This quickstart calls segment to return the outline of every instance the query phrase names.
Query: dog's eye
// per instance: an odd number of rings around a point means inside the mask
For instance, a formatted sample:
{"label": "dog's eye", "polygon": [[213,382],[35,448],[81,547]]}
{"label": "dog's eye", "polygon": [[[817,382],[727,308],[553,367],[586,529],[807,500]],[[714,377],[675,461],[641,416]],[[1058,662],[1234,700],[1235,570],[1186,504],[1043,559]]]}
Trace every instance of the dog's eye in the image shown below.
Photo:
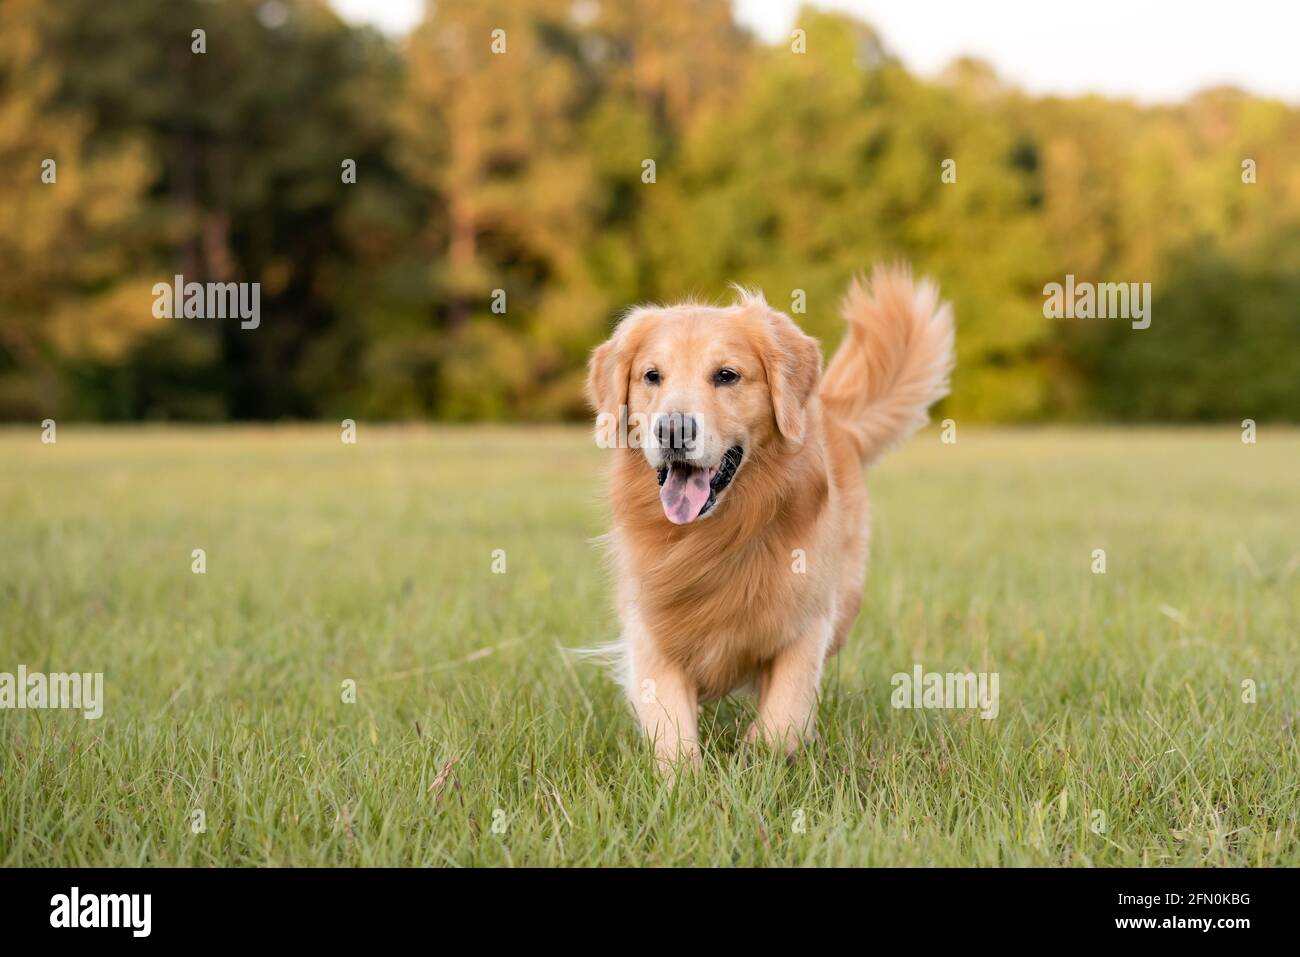
{"label": "dog's eye", "polygon": [[724,368],[717,371],[712,378],[715,385],[729,385],[738,382],[740,377],[738,373],[728,368]]}
{"label": "dog's eye", "polygon": [[650,385],[657,385],[660,381],[660,375],[657,370],[651,369],[646,372],[643,377],[645,382]]}

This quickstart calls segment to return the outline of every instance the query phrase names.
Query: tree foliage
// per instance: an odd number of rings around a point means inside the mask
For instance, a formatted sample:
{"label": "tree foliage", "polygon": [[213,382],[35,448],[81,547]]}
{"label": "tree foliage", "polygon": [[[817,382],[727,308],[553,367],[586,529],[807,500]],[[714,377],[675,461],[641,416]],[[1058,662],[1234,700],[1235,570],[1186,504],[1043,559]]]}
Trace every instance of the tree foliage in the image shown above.
{"label": "tree foliage", "polygon": [[[938,278],[957,309],[959,366],[945,413],[979,420],[1300,418],[1300,109],[1226,89],[1208,91],[1182,104],[1148,107],[1097,98],[1033,98],[1005,85],[986,64],[961,59],[934,80],[910,75],[870,25],[807,7],[799,43],[762,44],[735,24],[727,0],[659,0],[652,4],[559,0],[439,0],[412,34],[397,41],[342,23],[322,0],[6,0],[0,14],[0,417],[224,419],[327,416],[550,419],[580,417],[584,357],[630,303],[693,297],[723,300],[732,281],[759,288],[832,349],[839,336],[838,299],[849,276],[877,259],[905,258]],[[1134,331],[1126,321],[1045,319],[1043,286],[1070,274],[1083,281],[1152,283],[1152,327]],[[156,318],[150,288],[178,273],[200,282],[260,282],[262,322],[255,331],[230,321]],[[206,53],[193,52],[194,30],[205,31]],[[42,181],[45,160],[56,161],[57,180]]]}

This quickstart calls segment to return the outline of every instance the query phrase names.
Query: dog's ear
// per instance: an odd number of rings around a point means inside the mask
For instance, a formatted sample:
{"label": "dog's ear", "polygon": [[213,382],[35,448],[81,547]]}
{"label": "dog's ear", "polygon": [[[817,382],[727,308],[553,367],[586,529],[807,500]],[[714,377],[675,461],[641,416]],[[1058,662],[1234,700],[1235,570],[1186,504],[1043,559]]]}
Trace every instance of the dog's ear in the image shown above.
{"label": "dog's ear", "polygon": [[821,377],[821,352],[818,342],[806,334],[785,314],[768,308],[768,318],[772,347],[763,358],[775,420],[781,435],[791,444],[797,446],[803,442],[805,431],[805,409]]}
{"label": "dog's ear", "polygon": [[625,420],[629,389],[630,366],[632,357],[628,342],[636,316],[630,315],[621,321],[609,339],[594,349],[589,360],[585,392],[588,402],[597,414],[596,439],[603,447],[613,447],[620,425]]}

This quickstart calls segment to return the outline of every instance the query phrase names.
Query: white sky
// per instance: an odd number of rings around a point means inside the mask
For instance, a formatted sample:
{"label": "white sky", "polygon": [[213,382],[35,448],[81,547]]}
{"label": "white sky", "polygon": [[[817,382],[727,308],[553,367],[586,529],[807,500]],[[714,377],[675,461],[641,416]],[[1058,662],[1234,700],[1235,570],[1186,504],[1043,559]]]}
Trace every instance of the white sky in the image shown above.
{"label": "white sky", "polygon": [[[1208,86],[1230,84],[1260,94],[1300,103],[1300,3],[1290,0],[968,0],[817,0],[816,6],[851,12],[879,29],[887,46],[915,72],[931,76],[960,54],[971,54],[991,63],[1002,77],[1032,93],[1074,95],[1090,92],[1148,102],[1178,100]],[[330,0],[347,19],[374,23],[388,32],[400,33],[419,19],[424,0]],[[770,43],[787,37],[801,0],[732,0],[738,19]],[[652,2],[648,0],[604,0],[608,2]]]}

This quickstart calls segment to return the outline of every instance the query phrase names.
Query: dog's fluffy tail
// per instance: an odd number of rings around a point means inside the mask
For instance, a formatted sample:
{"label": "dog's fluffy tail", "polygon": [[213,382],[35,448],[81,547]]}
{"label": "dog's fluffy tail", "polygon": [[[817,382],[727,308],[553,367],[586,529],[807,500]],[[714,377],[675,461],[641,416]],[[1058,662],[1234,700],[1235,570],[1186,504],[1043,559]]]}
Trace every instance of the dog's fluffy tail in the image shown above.
{"label": "dog's fluffy tail", "polygon": [[927,278],[915,284],[907,266],[875,266],[869,284],[856,277],[850,286],[842,308],[849,330],[823,375],[820,394],[825,411],[853,436],[864,464],[870,461],[900,443],[928,421],[928,408],[949,392],[949,376],[954,364],[954,323],[950,305],[940,300],[938,286]]}

